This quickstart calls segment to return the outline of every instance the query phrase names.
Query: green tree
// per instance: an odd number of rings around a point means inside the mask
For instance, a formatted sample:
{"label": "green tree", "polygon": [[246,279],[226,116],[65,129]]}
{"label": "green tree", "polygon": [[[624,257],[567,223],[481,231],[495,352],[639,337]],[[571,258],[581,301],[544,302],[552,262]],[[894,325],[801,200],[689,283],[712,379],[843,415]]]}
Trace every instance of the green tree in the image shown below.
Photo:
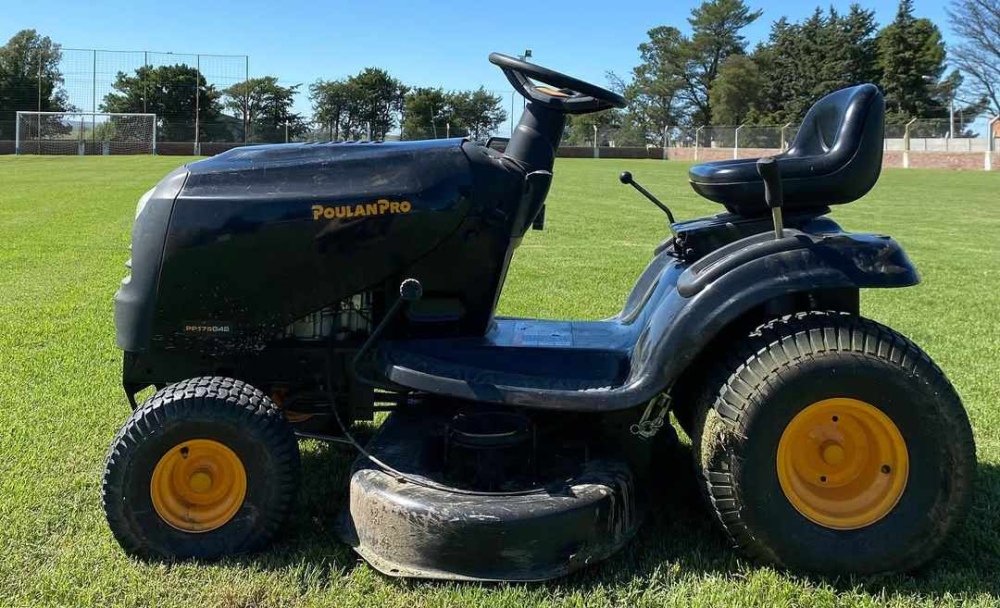
{"label": "green tree", "polygon": [[622,111],[618,109],[610,109],[602,112],[570,116],[564,134],[562,144],[572,146],[584,146],[591,147],[595,145],[595,131],[597,146],[621,145],[616,137],[622,126],[624,116]]}
{"label": "green tree", "polygon": [[710,90],[710,99],[713,123],[721,125],[740,125],[749,120],[756,108],[762,92],[763,80],[757,67],[752,59],[744,55],[732,55],[724,61]]}
{"label": "green tree", "polygon": [[905,120],[911,118],[939,117],[947,115],[945,105],[941,100],[939,81],[945,69],[945,47],[939,29],[928,19],[914,17],[912,0],[901,0],[894,20],[878,34],[878,62],[882,72],[881,84],[885,94],[888,120]]}
{"label": "green tree", "polygon": [[313,103],[314,115],[314,122],[320,125],[327,132],[330,139],[335,141],[347,138],[341,136],[341,127],[346,124],[346,130],[352,130],[354,118],[353,112],[355,93],[351,84],[345,80],[327,81],[320,80],[310,86],[310,97]]}
{"label": "green tree", "polygon": [[817,99],[837,89],[865,82],[879,82],[877,61],[876,25],[873,12],[854,4],[844,16],[831,8],[825,15],[818,7],[812,15],[799,23],[791,23],[783,18],[773,24],[767,42],[758,46],[752,56],[762,76],[762,91],[755,114],[757,122],[775,124],[799,120]]}
{"label": "green tree", "polygon": [[685,81],[682,75],[684,67],[684,46],[686,42],[679,29],[669,26],[660,26],[652,29],[647,33],[649,40],[640,44],[638,48],[642,62],[632,70],[632,81],[627,83],[613,73],[609,75],[613,87],[627,99],[628,105],[624,119],[633,131],[639,133],[645,142],[659,142],[664,126],[680,124],[683,120],[678,94]]}
{"label": "green tree", "polygon": [[445,136],[446,126],[452,119],[452,112],[447,94],[441,88],[416,88],[409,91],[405,98],[402,125],[402,137],[412,140],[435,139]]}
{"label": "green tree", "polygon": [[684,47],[683,57],[686,61],[679,75],[685,83],[680,94],[689,106],[692,121],[696,124],[708,124],[712,117],[711,104],[709,96],[711,86],[714,81],[723,62],[730,56],[745,53],[747,42],[741,31],[760,17],[763,11],[752,11],[743,0],[707,0],[692,11],[692,15],[688,20],[692,30],[691,38]]}
{"label": "green tree", "polygon": [[974,103],[978,102],[988,106],[993,115],[1000,115],[1000,0],[952,0],[948,13],[952,30],[961,42],[951,47],[951,62],[968,77],[963,87]]}
{"label": "green tree", "polygon": [[657,140],[663,127],[669,123],[708,124],[712,118],[710,90],[722,64],[728,57],[745,53],[747,42],[741,31],[760,17],[761,11],[753,11],[741,0],[706,0],[693,10],[688,20],[692,30],[691,37],[685,37],[676,28],[665,26],[654,28],[648,32],[649,40],[639,46],[641,62],[633,71],[633,81],[623,87],[623,93],[637,105],[629,110],[628,120],[644,132],[646,140]]}
{"label": "green tree", "polygon": [[299,84],[288,87],[278,84],[278,77],[270,76],[249,79],[233,85],[222,91],[223,95],[223,107],[229,111],[245,125],[247,130],[247,142],[273,142],[284,141],[286,133],[289,139],[297,138],[308,131],[308,127],[303,117],[293,111],[294,98],[298,91]]}
{"label": "green tree", "polygon": [[[63,79],[58,67],[62,56],[60,46],[46,36],[41,36],[32,28],[15,33],[4,46],[0,46],[0,139],[14,139],[16,111],[75,111],[62,87]],[[65,128],[57,121],[48,121],[48,128],[58,130]]]}
{"label": "green tree", "polygon": [[507,119],[507,113],[502,107],[502,97],[491,93],[482,88],[477,90],[446,92],[439,88],[416,88],[407,93],[404,105],[403,136],[407,139],[423,139],[440,138],[449,135],[453,137],[471,137],[478,140],[486,139],[501,124]]}
{"label": "green tree", "polygon": [[159,140],[181,142],[194,140],[197,109],[200,141],[229,141],[234,139],[233,125],[221,122],[222,108],[220,101],[221,93],[208,83],[196,68],[183,64],[158,66],[143,66],[135,70],[134,74],[118,73],[112,86],[114,91],[106,95],[101,106],[101,111],[130,113],[141,112],[155,113],[157,117]]}
{"label": "green tree", "polygon": [[402,83],[380,68],[365,68],[359,73],[344,80],[328,81],[320,80],[309,87],[314,110],[314,120],[328,130],[332,139],[365,139],[382,140],[398,123],[398,118],[402,111],[407,88]]}
{"label": "green tree", "polygon": [[449,106],[458,131],[453,128],[452,135],[465,135],[477,140],[485,139],[501,124],[507,119],[507,114],[502,105],[502,96],[491,93],[481,87],[473,91],[459,91],[449,95]]}

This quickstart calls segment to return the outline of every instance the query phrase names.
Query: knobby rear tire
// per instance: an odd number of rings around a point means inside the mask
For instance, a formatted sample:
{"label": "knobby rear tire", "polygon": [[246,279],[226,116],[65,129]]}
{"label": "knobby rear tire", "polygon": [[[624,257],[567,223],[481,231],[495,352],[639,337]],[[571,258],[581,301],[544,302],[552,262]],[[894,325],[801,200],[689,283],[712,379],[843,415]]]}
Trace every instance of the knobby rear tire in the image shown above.
{"label": "knobby rear tire", "polygon": [[[959,397],[941,369],[911,341],[883,325],[847,313],[807,312],[782,317],[760,326],[734,348],[733,356],[707,377],[715,381],[704,389],[692,423],[695,458],[702,493],[722,529],[736,546],[750,557],[794,570],[826,574],[871,574],[912,570],[930,560],[967,511],[976,462],[972,429]],[[861,399],[883,411],[901,431],[909,453],[910,467],[907,485],[895,507],[883,518],[860,529],[842,530],[822,526],[806,518],[792,505],[780,487],[776,463],[777,444],[788,422],[807,405],[833,396]]]}

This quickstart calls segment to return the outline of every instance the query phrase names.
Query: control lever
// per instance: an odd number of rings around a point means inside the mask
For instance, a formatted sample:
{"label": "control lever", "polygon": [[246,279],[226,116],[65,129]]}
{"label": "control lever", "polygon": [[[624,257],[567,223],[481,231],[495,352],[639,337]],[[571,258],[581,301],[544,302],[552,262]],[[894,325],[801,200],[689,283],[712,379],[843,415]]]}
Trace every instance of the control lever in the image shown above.
{"label": "control lever", "polygon": [[407,278],[401,282],[399,289],[399,297],[388,310],[364,343],[356,353],[351,362],[351,371],[354,379],[360,383],[377,388],[385,388],[377,382],[362,375],[359,370],[359,366],[362,360],[376,344],[384,331],[405,307],[414,302],[421,299],[423,295],[423,288],[421,282],[414,278]]}
{"label": "control lever", "polygon": [[757,160],[756,168],[763,181],[765,190],[765,202],[771,210],[774,226],[775,239],[783,239],[783,217],[782,213],[783,199],[782,183],[778,163],[774,157],[764,157]]}
{"label": "control lever", "polygon": [[673,215],[668,207],[642,186],[634,180],[631,172],[625,171],[620,174],[619,179],[622,184],[630,185],[634,188],[664,212],[667,216],[670,223],[669,229],[676,238],[677,234],[673,227],[675,220]]}

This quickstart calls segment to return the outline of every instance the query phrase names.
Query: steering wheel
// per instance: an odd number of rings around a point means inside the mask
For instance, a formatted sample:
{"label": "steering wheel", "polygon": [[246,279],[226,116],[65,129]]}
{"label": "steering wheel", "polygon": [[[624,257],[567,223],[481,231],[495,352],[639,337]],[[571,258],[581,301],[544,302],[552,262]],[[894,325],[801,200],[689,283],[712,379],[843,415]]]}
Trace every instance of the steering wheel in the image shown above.
{"label": "steering wheel", "polygon": [[[500,67],[515,90],[527,99],[556,111],[568,114],[582,114],[595,112],[611,108],[624,108],[627,104],[625,98],[611,91],[555,71],[501,53],[491,53],[489,57],[490,62]],[[545,86],[535,84],[532,80],[537,81]]]}

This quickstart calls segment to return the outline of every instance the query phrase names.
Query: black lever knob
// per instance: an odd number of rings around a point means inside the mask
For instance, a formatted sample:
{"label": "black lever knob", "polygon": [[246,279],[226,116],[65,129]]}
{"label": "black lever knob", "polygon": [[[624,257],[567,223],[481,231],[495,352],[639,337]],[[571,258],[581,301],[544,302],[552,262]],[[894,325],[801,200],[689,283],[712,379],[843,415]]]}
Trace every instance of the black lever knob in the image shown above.
{"label": "black lever knob", "polygon": [[620,174],[619,178],[621,183],[627,185],[633,183],[633,176],[629,171],[625,171]]}
{"label": "black lever knob", "polygon": [[774,157],[765,157],[758,159],[756,166],[757,170],[763,181],[765,190],[765,201],[768,207],[772,209],[783,207],[783,192],[782,185],[778,163]]}
{"label": "black lever knob", "polygon": [[423,293],[422,285],[419,280],[412,278],[406,278],[400,285],[400,296],[402,300],[413,302],[421,298]]}

